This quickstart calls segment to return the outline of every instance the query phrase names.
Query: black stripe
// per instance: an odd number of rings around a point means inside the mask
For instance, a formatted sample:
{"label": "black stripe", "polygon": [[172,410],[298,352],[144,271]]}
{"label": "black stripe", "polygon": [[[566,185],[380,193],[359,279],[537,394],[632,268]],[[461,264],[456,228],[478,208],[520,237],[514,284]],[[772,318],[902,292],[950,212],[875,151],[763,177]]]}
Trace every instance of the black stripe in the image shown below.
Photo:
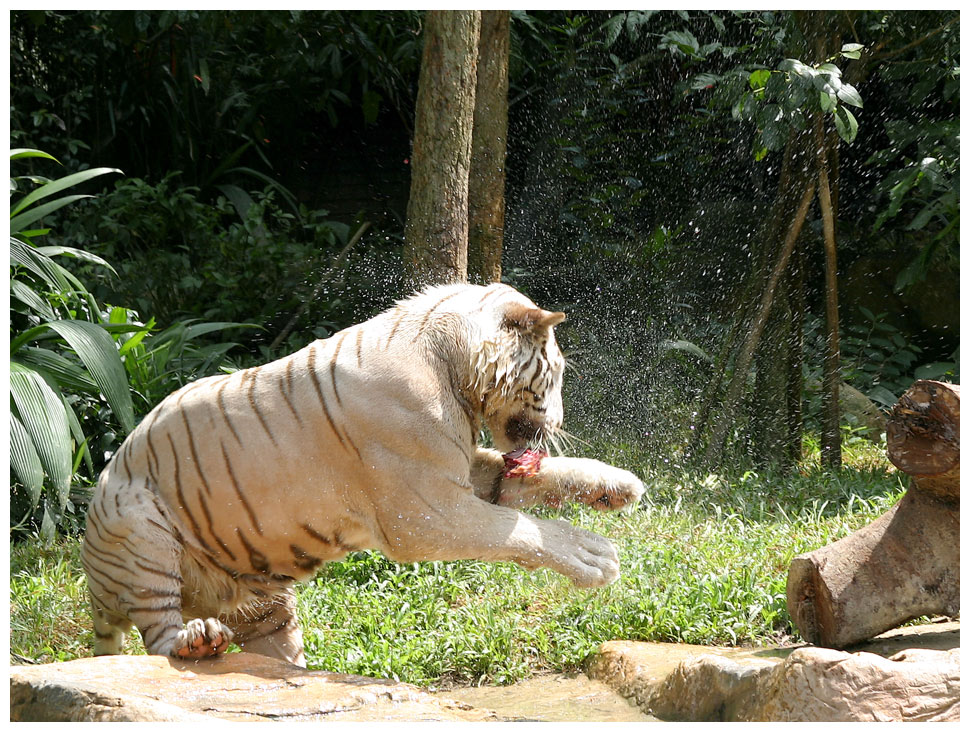
{"label": "black stripe", "polygon": [[86,548],[86,552],[91,558],[103,564],[112,566],[127,572],[131,572],[129,565],[119,558],[109,553],[99,549],[88,543]]}
{"label": "black stripe", "polygon": [[294,362],[292,358],[288,360],[285,373],[285,378],[278,382],[279,389],[288,407],[298,423],[302,426],[303,422],[301,417],[294,405],[291,399],[290,394],[293,388],[293,381],[292,370]]}
{"label": "black stripe", "polygon": [[300,526],[306,533],[319,542],[329,546],[333,546],[333,542],[328,538],[321,534],[308,524],[304,523]]}
{"label": "black stripe", "polygon": [[200,504],[207,521],[209,533],[223,550],[228,555],[232,561],[236,561],[236,556],[216,533],[214,528],[211,514],[204,495],[200,494],[199,495]]}
{"label": "black stripe", "polygon": [[130,447],[130,440],[126,440],[126,444],[123,448],[121,452],[121,464],[125,471],[129,483],[131,482],[133,477],[129,466],[128,459],[128,447]]}
{"label": "black stripe", "polygon": [[231,463],[224,444],[220,440],[220,444],[225,465],[231,483],[249,518],[251,523],[257,534],[262,535],[263,533],[255,513],[242,491],[231,465]]}
{"label": "black stripe", "polygon": [[391,341],[394,337],[402,321],[407,314],[407,312],[404,308],[398,307],[398,315],[393,325],[390,333],[384,347],[385,351],[389,346]]}
{"label": "black stripe", "polygon": [[336,342],[334,347],[334,351],[330,361],[330,372],[332,389],[336,398],[338,405],[342,406],[341,401],[337,387],[336,378],[336,364],[339,351],[348,332],[344,330]]}
{"label": "black stripe", "polygon": [[243,533],[236,527],[236,534],[248,552],[250,564],[255,571],[264,574],[270,574],[270,565],[265,555],[248,542]]}
{"label": "black stripe", "polygon": [[159,460],[151,438],[151,430],[157,420],[161,410],[161,405],[154,410],[150,421],[146,427],[145,434],[146,443],[149,451],[148,468],[149,475],[153,482],[158,483],[157,476],[159,469]]}
{"label": "black stripe", "polygon": [[192,461],[198,476],[207,495],[211,496],[211,489],[209,484],[203,473],[195,443],[193,433],[184,410],[180,410],[180,416],[187,434]]}
{"label": "black stripe", "polygon": [[228,411],[225,405],[223,392],[229,382],[226,378],[217,390],[217,402],[224,420],[238,443],[242,446],[242,441],[229,416]]}
{"label": "black stripe", "polygon": [[[159,621],[139,630],[143,641],[147,649],[158,646],[167,631],[174,630],[173,636],[177,637],[178,633],[185,627],[181,624],[165,623]],[[149,632],[156,631],[155,637],[149,638]]]}
{"label": "black stripe", "polygon": [[[104,517],[101,511],[101,501],[93,501],[89,507],[89,513],[94,522],[89,522],[89,525],[93,525],[97,534],[100,539],[107,544],[114,543],[123,543],[127,542],[127,537],[122,535],[111,532],[104,524]],[[116,541],[114,542],[107,540],[101,533],[102,531],[110,537]]]}
{"label": "black stripe", "polygon": [[[116,598],[120,601],[121,596],[120,592],[113,591],[105,585],[105,581],[110,582],[131,593],[133,589],[130,585],[119,581],[96,567],[85,566],[89,580],[89,587],[93,594],[102,594],[106,593]],[[90,586],[90,580],[96,580],[98,583],[97,593]],[[94,573],[104,578],[103,580],[93,577]]]}
{"label": "black stripe", "polygon": [[192,511],[188,505],[183,492],[180,477],[179,458],[170,434],[166,435],[172,451],[174,467],[173,473],[179,504],[178,508],[180,508],[185,516],[187,516],[192,526],[193,533],[195,537],[206,550],[212,552],[212,547],[202,538],[200,527],[195,518]]}
{"label": "black stripe", "polygon": [[312,344],[309,350],[308,363],[308,369],[313,381],[317,396],[331,429],[337,437],[344,449],[348,449],[344,438],[338,430],[329,410],[318,375],[315,369],[315,344]]}
{"label": "black stripe", "polygon": [[179,584],[183,583],[181,575],[176,574],[159,569],[147,566],[137,559],[134,564],[144,571],[153,574],[172,580]]}
{"label": "black stripe", "polygon": [[327,546],[333,547],[335,546],[346,552],[350,552],[357,551],[357,548],[344,542],[339,531],[335,531],[332,539],[325,536],[308,524],[304,523],[300,526],[307,534],[317,541]]}
{"label": "black stripe", "polygon": [[290,544],[289,547],[295,558],[294,564],[299,568],[305,570],[313,570],[322,563],[322,559],[309,554],[302,548],[295,544]]}
{"label": "black stripe", "polygon": [[363,328],[359,326],[357,330],[356,341],[356,352],[357,364],[358,368],[362,368],[362,344]]}
{"label": "black stripe", "polygon": [[418,338],[422,335],[426,328],[434,311],[447,300],[460,294],[461,290],[457,290],[445,296],[437,301],[425,314],[418,331]]}
{"label": "black stripe", "polygon": [[255,388],[257,376],[259,369],[254,367],[248,371],[248,376],[250,383],[248,394],[249,403],[263,428],[269,437],[274,446],[278,446],[276,439],[256,401],[255,394]]}
{"label": "black stripe", "polygon": [[129,615],[134,612],[147,612],[162,613],[170,611],[178,612],[181,616],[181,604],[170,605],[163,605],[158,607],[134,606],[127,607],[127,612]]}

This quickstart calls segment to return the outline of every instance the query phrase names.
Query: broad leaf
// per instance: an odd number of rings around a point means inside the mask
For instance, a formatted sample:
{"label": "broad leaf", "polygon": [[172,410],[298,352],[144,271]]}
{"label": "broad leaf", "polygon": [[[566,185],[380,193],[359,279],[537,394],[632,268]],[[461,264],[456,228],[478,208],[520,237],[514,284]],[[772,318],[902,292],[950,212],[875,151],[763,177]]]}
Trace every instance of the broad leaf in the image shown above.
{"label": "broad leaf", "polygon": [[31,149],[22,148],[18,149],[12,149],[10,152],[10,159],[12,160],[26,158],[44,158],[59,162],[54,157],[47,153],[36,149]]}
{"label": "broad leaf", "polygon": [[63,292],[71,289],[66,276],[66,270],[48,257],[39,253],[36,248],[15,237],[10,237],[10,263],[24,268],[31,272],[42,280],[54,291]]}
{"label": "broad leaf", "polygon": [[59,497],[63,496],[65,501],[70,487],[72,449],[69,427],[63,404],[40,374],[16,363],[10,363],[10,392],[18,416],[31,440],[40,461]]}
{"label": "broad leaf", "polygon": [[18,417],[11,412],[9,416],[10,426],[10,464],[18,479],[27,490],[31,500],[31,508],[35,508],[38,503],[43,486],[44,473],[42,464],[28,432]]}
{"label": "broad leaf", "polygon": [[863,104],[861,96],[857,90],[851,84],[843,84],[837,91],[838,98],[845,103],[857,107],[862,108]]}
{"label": "broad leaf", "polygon": [[857,136],[858,128],[858,123],[854,116],[845,107],[839,106],[836,111],[834,117],[836,128],[840,137],[848,143],[852,143]]}
{"label": "broad leaf", "polygon": [[57,317],[49,302],[38,294],[30,287],[26,284],[16,279],[11,279],[10,284],[11,295],[25,305],[31,310],[39,315],[45,320],[52,320]]}
{"label": "broad leaf", "polygon": [[47,348],[27,347],[19,350],[13,360],[26,365],[48,377],[48,381],[70,392],[77,392],[98,395],[99,387],[86,371],[74,362],[53,350]]}
{"label": "broad leaf", "polygon": [[49,326],[65,339],[75,351],[86,367],[126,432],[130,432],[135,426],[134,412],[126,373],[115,344],[110,335],[98,325],[84,321],[74,320],[52,321]]}
{"label": "broad leaf", "polygon": [[[12,218],[17,214],[38,201],[99,176],[111,173],[122,173],[117,168],[96,168],[78,172],[50,182],[36,189],[19,201],[13,208],[11,212]],[[11,228],[15,231],[20,229],[14,227],[11,221]]]}
{"label": "broad leaf", "polygon": [[30,209],[11,218],[10,223],[10,232],[16,232],[22,231],[29,225],[61,208],[81,199],[92,197],[88,195],[73,195],[64,197]]}
{"label": "broad leaf", "polygon": [[37,251],[50,257],[64,255],[105,267],[110,270],[113,274],[117,274],[113,267],[105,260],[101,257],[92,253],[76,248],[64,246],[49,245],[47,246],[36,247]]}

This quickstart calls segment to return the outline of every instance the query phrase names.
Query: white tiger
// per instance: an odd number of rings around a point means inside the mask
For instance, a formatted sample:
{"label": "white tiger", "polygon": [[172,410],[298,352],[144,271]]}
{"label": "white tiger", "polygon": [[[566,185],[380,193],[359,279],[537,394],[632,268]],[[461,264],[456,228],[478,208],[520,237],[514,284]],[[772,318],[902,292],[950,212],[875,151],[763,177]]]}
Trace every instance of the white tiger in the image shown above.
{"label": "white tiger", "polygon": [[[611,541],[562,521],[531,518],[515,508],[577,500],[605,510],[638,502],[644,486],[632,473],[586,458],[546,457],[531,477],[507,477],[503,454],[552,435],[561,427],[563,360],[552,330],[566,315],[543,310],[509,286],[454,285],[430,288],[366,322],[350,327],[284,358],[259,367],[198,380],[167,397],[131,433],[102,474],[90,505],[82,554],[93,612],[96,655],[120,653],[127,630],[136,625],[150,653],[195,658],[219,654],[233,641],[243,649],[305,665],[301,631],[295,613],[293,582],[310,579],[321,564],[359,550],[374,549],[399,562],[470,559],[514,562],[527,569],[550,567],[583,588],[605,585],[619,578],[618,556]],[[476,446],[482,420],[490,430],[497,450]]]}

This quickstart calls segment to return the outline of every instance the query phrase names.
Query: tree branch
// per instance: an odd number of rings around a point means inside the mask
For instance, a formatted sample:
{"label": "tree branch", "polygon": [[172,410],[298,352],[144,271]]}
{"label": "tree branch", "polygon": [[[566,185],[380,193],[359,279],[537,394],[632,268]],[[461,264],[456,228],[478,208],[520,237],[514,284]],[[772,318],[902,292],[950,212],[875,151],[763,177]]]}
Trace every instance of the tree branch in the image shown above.
{"label": "tree branch", "polygon": [[[959,23],[959,15],[949,21],[945,24],[929,32],[920,38],[913,41],[898,49],[881,54],[876,54],[869,57],[869,59],[878,63],[883,63],[904,53],[920,45],[941,32],[954,23]],[[880,47],[886,44],[882,43]]]}

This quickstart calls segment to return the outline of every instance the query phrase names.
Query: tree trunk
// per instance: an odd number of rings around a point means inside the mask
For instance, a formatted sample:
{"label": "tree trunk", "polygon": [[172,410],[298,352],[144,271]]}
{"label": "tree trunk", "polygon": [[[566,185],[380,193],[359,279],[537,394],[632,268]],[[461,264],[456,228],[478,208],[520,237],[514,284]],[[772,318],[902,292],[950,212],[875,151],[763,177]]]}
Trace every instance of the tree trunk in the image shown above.
{"label": "tree trunk", "polygon": [[[771,278],[773,256],[777,257],[779,242],[795,217],[798,202],[806,184],[806,176],[801,173],[807,159],[803,135],[791,133],[786,143],[775,199],[761,234],[762,245],[756,249],[743,294],[739,299],[742,308],[754,309],[754,304],[763,295]],[[742,310],[733,320],[728,335],[723,339],[711,371],[711,375],[698,402],[692,433],[686,449],[688,455],[701,459],[699,448],[708,436],[708,426],[722,390],[725,376],[732,354],[740,349],[745,337],[749,337],[755,316]],[[790,423],[796,407],[797,421],[801,425],[800,407],[801,395],[800,388],[802,350],[800,340],[790,355],[791,370],[797,369],[799,385],[797,401],[793,406],[791,395],[773,407],[787,412]],[[792,318],[798,322],[790,327],[801,329],[801,311],[805,308],[802,301],[799,308],[792,311]],[[721,454],[719,450],[705,453],[706,467],[714,467],[709,459]],[[722,409],[721,419],[737,419],[734,414],[728,414]],[[801,435],[799,430],[798,439],[799,456]],[[786,449],[785,456],[792,452]],[[802,286],[799,279],[799,293]]]}
{"label": "tree trunk", "polygon": [[959,444],[959,386],[919,380],[903,396],[894,407],[887,428],[887,454],[899,469],[911,475],[911,487],[895,507],[866,527],[833,544],[795,558],[790,567],[787,588],[788,611],[804,639],[817,645],[840,648],[863,641],[919,616],[934,614],[957,615],[960,609]]}
{"label": "tree trunk", "polygon": [[792,314],[790,351],[790,358],[788,364],[787,395],[787,412],[788,420],[784,464],[787,468],[796,466],[802,456],[802,440],[804,427],[802,397],[804,385],[803,367],[804,355],[804,315],[807,310],[805,298],[804,254],[802,242],[796,242],[796,248],[792,255],[790,299],[790,310]]}
{"label": "tree trunk", "polygon": [[429,284],[465,281],[467,276],[468,189],[477,66],[477,47],[480,30],[480,11],[431,11],[425,16],[424,45],[416,104],[415,127],[411,166],[411,184],[405,229],[404,261],[409,284],[415,288]]}
{"label": "tree trunk", "polygon": [[468,277],[472,283],[483,284],[500,281],[504,232],[505,184],[505,165],[508,124],[508,72],[510,39],[509,10],[487,10],[481,12],[481,30],[478,52],[477,85],[475,99],[469,193]]}
{"label": "tree trunk", "polygon": [[733,420],[733,414],[747,377],[747,373],[769,314],[778,282],[785,271],[791,254],[804,222],[815,191],[815,183],[810,181],[805,184],[800,202],[761,297],[757,312],[735,362],[734,369],[722,407],[720,420],[713,427],[712,434],[705,453],[704,463],[709,466],[717,463],[723,449],[725,439]]}
{"label": "tree trunk", "polygon": [[824,121],[818,113],[815,120],[816,131],[818,182],[818,193],[824,236],[825,270],[826,349],[824,358],[822,399],[823,409],[821,440],[821,462],[823,466],[838,469],[841,465],[841,445],[839,391],[841,385],[838,298],[837,261],[835,230],[835,216],[829,179],[829,156],[827,150],[828,144],[824,132]]}

